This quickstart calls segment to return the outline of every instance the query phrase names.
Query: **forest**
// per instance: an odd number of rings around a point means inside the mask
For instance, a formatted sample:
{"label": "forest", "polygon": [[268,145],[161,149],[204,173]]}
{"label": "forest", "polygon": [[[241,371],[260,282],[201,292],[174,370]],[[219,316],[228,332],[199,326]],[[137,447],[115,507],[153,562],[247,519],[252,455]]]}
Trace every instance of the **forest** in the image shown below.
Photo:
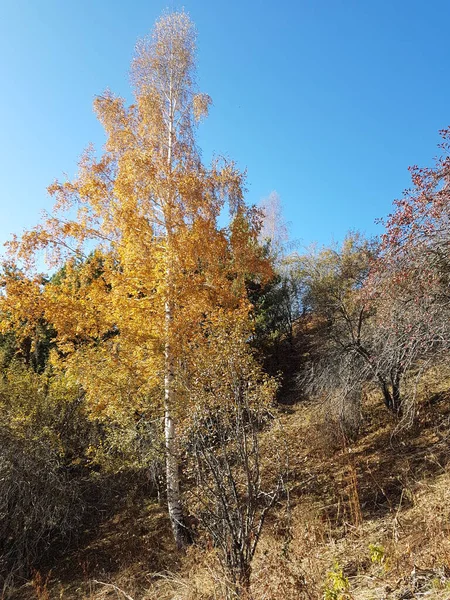
{"label": "forest", "polygon": [[206,118],[213,99],[197,89],[196,30],[187,12],[168,12],[157,21],[151,34],[137,44],[131,66],[133,104],[107,90],[95,98],[94,109],[107,140],[100,152],[89,146],[81,156],[76,177],[55,181],[47,188],[55,207],[35,227],[9,240],[2,257],[0,280],[0,589],[5,600],[221,600],[326,600],[450,598],[450,128],[443,129],[437,158],[428,166],[410,166],[411,186],[384,217],[380,215],[384,233],[371,238],[351,229],[342,242],[300,250],[291,247],[279,196],[272,194],[258,207],[246,203],[246,177],[231,159],[219,157],[204,165],[197,139],[198,124]]}

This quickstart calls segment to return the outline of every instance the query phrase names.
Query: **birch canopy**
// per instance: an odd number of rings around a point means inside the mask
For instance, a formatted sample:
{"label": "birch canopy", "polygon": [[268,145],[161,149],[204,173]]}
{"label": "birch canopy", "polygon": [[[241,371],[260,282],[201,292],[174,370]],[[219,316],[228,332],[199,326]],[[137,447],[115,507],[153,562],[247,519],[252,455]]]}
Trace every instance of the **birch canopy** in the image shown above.
{"label": "birch canopy", "polygon": [[[265,279],[271,276],[271,267],[264,258],[257,240],[260,221],[258,212],[245,206],[243,195],[243,176],[231,162],[216,160],[209,168],[202,164],[195,140],[197,125],[207,114],[212,99],[196,90],[195,29],[184,12],[167,14],[158,21],[151,36],[138,42],[130,71],[135,100],[131,107],[108,90],[94,100],[94,108],[107,136],[104,151],[99,157],[90,146],[82,156],[77,177],[72,181],[55,181],[48,190],[55,199],[54,212],[32,230],[10,243],[11,257],[30,278],[36,270],[35,258],[42,251],[57,274],[40,288],[29,284],[33,311],[28,317],[44,319],[57,331],[56,344],[63,353],[64,367],[85,390],[93,413],[121,419],[136,409],[164,407],[169,511],[178,544],[184,545],[179,489],[175,425],[190,400],[177,392],[177,370],[193,339],[200,344],[202,327],[219,313],[230,321],[248,319],[250,308],[245,283],[248,278]],[[5,278],[7,309],[3,311],[3,330],[14,320],[16,280]],[[218,227],[218,217],[226,206],[230,215],[227,227]]]}

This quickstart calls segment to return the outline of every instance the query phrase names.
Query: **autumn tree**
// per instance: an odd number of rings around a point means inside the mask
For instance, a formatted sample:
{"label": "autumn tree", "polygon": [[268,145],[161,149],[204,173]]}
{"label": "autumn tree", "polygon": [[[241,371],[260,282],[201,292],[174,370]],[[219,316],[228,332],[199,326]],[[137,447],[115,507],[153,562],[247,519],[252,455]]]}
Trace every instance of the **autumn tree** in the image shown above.
{"label": "autumn tree", "polygon": [[262,225],[259,234],[259,238],[262,244],[268,245],[268,250],[277,260],[282,260],[289,237],[288,232],[288,227],[283,212],[281,200],[280,196],[276,191],[272,191],[268,196],[261,201],[260,206],[262,214]]}
{"label": "autumn tree", "polygon": [[[406,191],[402,199],[394,201],[394,210],[384,223],[385,227],[379,255],[372,267],[370,276],[365,287],[366,296],[376,309],[377,317],[377,335],[381,352],[379,358],[382,368],[391,371],[395,389],[394,410],[403,410],[403,401],[397,384],[404,373],[416,371],[416,380],[424,368],[432,362],[446,359],[450,345],[450,146],[450,128],[442,131],[441,155],[431,168],[410,167],[413,187]],[[414,408],[411,402],[407,409],[411,416]]]}
{"label": "autumn tree", "polygon": [[[247,339],[251,331],[244,313],[232,323],[219,312],[211,322],[205,324],[208,342],[207,349],[195,350],[187,357],[186,370],[194,369],[196,377],[186,377],[192,409],[183,426],[187,463],[190,476],[197,484],[188,490],[190,511],[197,517],[199,524],[218,550],[218,556],[232,586],[230,598],[248,597],[250,585],[252,562],[266,518],[283,491],[287,465],[287,451],[284,447],[276,420],[271,412],[276,382],[266,375],[248,349]],[[260,450],[260,433],[265,427],[265,451]]]}
{"label": "autumn tree", "polygon": [[2,313],[0,317],[0,351],[3,355],[2,363],[6,366],[13,358],[19,357],[37,372],[41,372],[45,367],[50,352],[52,332],[42,315],[41,298],[41,289],[45,281],[40,275],[29,277],[14,265],[6,262],[0,267],[0,294],[2,294]]}
{"label": "autumn tree", "polygon": [[437,158],[433,167],[421,168],[416,165],[409,168],[413,186],[405,192],[403,198],[394,201],[394,210],[384,222],[385,230],[383,237],[378,271],[382,270],[393,272],[397,283],[404,285],[409,283],[409,290],[412,294],[414,287],[416,296],[431,293],[444,301],[448,301],[450,258],[449,238],[450,234],[449,216],[450,206],[450,127],[440,132],[443,141],[439,144],[441,156]]}
{"label": "autumn tree", "polygon": [[255,330],[253,336],[254,345],[265,355],[267,368],[272,363],[272,368],[279,371],[283,343],[288,341],[292,347],[294,323],[301,313],[299,280],[296,276],[295,270],[287,252],[292,248],[293,244],[289,242],[288,225],[284,217],[280,196],[274,191],[261,201],[259,207],[262,214],[262,224],[259,234],[259,240],[265,251],[274,264],[275,275],[264,285],[251,281],[249,287],[249,294],[254,307]]}
{"label": "autumn tree", "polygon": [[303,302],[313,322],[313,332],[310,338],[310,359],[301,380],[306,389],[314,393],[332,396],[337,402],[344,417],[350,404],[355,404],[365,383],[372,382],[380,389],[386,407],[397,415],[402,414],[402,383],[406,374],[411,356],[404,333],[423,326],[412,309],[408,315],[399,311],[399,306],[381,291],[378,296],[368,294],[371,277],[379,256],[378,242],[365,240],[358,234],[350,234],[345,240],[341,248],[325,248],[317,252],[313,252],[298,259],[299,277],[303,278],[304,289]]}
{"label": "autumn tree", "polygon": [[299,273],[304,280],[306,292],[302,299],[316,320],[311,366],[312,377],[302,381],[317,392],[333,389],[348,389],[370,380],[379,385],[386,407],[398,416],[413,418],[415,390],[413,380],[419,381],[421,374],[431,363],[447,359],[450,340],[449,324],[450,230],[449,226],[450,188],[449,130],[443,130],[442,155],[432,168],[411,167],[413,187],[406,191],[403,198],[394,202],[394,210],[385,222],[385,230],[378,248],[365,245],[350,236],[340,250],[328,249],[299,258]]}
{"label": "autumn tree", "polygon": [[[250,278],[264,280],[272,271],[258,244],[259,213],[246,207],[243,197],[243,176],[230,161],[215,161],[209,169],[202,164],[195,140],[196,126],[207,113],[212,99],[196,91],[195,29],[185,12],[165,14],[156,24],[152,35],[137,44],[131,71],[135,100],[131,107],[108,91],[95,100],[94,108],[106,132],[105,150],[98,158],[90,147],[81,158],[78,176],[72,181],[56,182],[48,189],[56,201],[53,215],[10,245],[11,255],[24,266],[28,282],[33,282],[34,257],[43,249],[50,267],[64,269],[64,276],[43,286],[31,286],[30,299],[37,295],[33,317],[45,319],[57,332],[56,347],[68,376],[83,386],[93,415],[119,420],[135,409],[157,417],[161,400],[163,405],[168,509],[176,542],[180,548],[188,542],[180,495],[178,438],[175,425],[185,410],[179,375],[184,356],[190,351],[193,337],[201,344],[197,329],[220,308],[231,321],[237,311],[248,315],[251,309],[245,285]],[[14,281],[5,282],[9,321],[21,307],[12,301]],[[217,219],[225,206],[230,212],[229,226],[220,228]]]}
{"label": "autumn tree", "polygon": [[371,263],[376,254],[376,242],[367,240],[358,233],[350,233],[345,239],[341,246],[317,248],[312,247],[309,252],[294,259],[302,291],[301,296],[305,318],[308,322],[308,334],[305,339],[307,350],[307,359],[302,368],[299,380],[302,389],[337,402],[341,423],[354,420],[351,414],[346,417],[348,405],[353,405],[353,413],[357,414],[361,387],[365,380],[373,379],[380,386],[384,385],[384,375],[373,362],[373,355],[371,319],[373,312],[370,305],[361,295],[361,290],[368,275]]}

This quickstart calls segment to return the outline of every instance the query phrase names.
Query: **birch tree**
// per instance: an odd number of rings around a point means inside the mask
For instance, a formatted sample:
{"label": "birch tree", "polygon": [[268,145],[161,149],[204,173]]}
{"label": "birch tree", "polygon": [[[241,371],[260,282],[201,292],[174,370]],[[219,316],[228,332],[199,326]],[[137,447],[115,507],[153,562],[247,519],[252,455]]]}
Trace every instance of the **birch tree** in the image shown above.
{"label": "birch tree", "polygon": [[260,239],[263,244],[268,244],[268,248],[270,252],[279,263],[282,259],[285,251],[285,247],[289,239],[288,227],[283,214],[282,205],[280,197],[276,191],[272,191],[267,197],[262,200],[260,205],[263,215],[263,219],[260,234]]}
{"label": "birch tree", "polygon": [[[10,244],[12,258],[20,263],[30,279],[36,270],[35,256],[44,249],[49,267],[63,268],[63,275],[41,287],[33,318],[45,319],[57,331],[56,344],[65,369],[85,390],[93,413],[115,420],[135,410],[156,410],[163,406],[168,509],[177,546],[182,547],[189,541],[180,498],[179,465],[176,422],[187,408],[177,373],[198,329],[218,309],[233,319],[235,313],[246,316],[252,310],[245,291],[248,277],[264,280],[272,271],[258,244],[259,213],[245,206],[243,195],[243,176],[231,162],[217,161],[209,168],[202,164],[195,140],[197,124],[207,113],[212,99],[196,91],[195,26],[184,12],[166,14],[156,24],[151,36],[138,42],[130,71],[136,101],[130,106],[109,91],[95,99],[94,108],[106,132],[105,150],[98,158],[90,147],[81,158],[78,176],[72,181],[56,182],[48,189],[56,200],[54,211],[38,226]],[[13,282],[5,281],[8,310],[3,313],[3,329],[21,303],[14,295]],[[219,228],[217,220],[224,206],[231,212],[228,227]]]}

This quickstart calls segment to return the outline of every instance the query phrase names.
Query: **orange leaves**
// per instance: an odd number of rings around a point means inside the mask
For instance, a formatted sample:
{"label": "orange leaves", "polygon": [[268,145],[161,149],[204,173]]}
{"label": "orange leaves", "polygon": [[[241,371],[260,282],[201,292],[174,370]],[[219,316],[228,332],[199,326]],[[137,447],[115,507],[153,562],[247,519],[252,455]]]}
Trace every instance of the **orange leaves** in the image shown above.
{"label": "orange leaves", "polygon": [[201,120],[208,115],[209,108],[212,104],[212,100],[210,96],[206,94],[196,94],[193,99],[193,111],[196,122]]}
{"label": "orange leaves", "polygon": [[177,75],[178,81],[183,80],[188,87],[192,86],[195,68],[195,50],[196,34],[194,25],[187,14],[183,12],[176,12],[165,15],[156,23],[151,36],[139,40],[135,48],[134,58],[131,67],[131,76],[136,96],[144,96],[153,89],[170,93],[170,89],[168,85],[170,81],[169,74],[173,73]]}
{"label": "orange leaves", "polygon": [[181,377],[187,391],[184,397],[186,405],[187,419],[191,415],[194,408],[201,412],[202,408],[214,411],[214,406],[218,409],[232,409],[236,400],[236,394],[244,385],[248,406],[268,407],[273,400],[277,385],[275,381],[264,374],[254,358],[248,346],[248,341],[251,331],[249,320],[249,304],[244,302],[233,311],[221,309],[212,310],[192,338],[189,349],[185,356],[184,367]]}
{"label": "orange leaves", "polygon": [[239,210],[232,222],[230,226],[230,241],[232,249],[233,265],[235,272],[240,274],[241,281],[254,279],[263,283],[267,282],[273,275],[271,261],[267,259],[264,255],[263,249],[258,241],[259,224],[258,213],[251,209],[249,210]]}
{"label": "orange leaves", "polygon": [[102,96],[97,96],[94,102],[94,110],[103,126],[108,137],[106,146],[108,151],[115,153],[119,153],[133,146],[133,133],[129,126],[133,113],[133,108],[127,109],[123,99],[115,96],[107,89]]}
{"label": "orange leaves", "polygon": [[45,308],[42,296],[42,281],[41,277],[28,278],[21,272],[14,268],[7,267],[4,271],[1,281],[1,285],[3,292],[0,296],[0,332],[5,333],[9,331],[14,331],[18,339],[23,339],[28,336],[33,337],[37,323],[43,318]]}
{"label": "orange leaves", "polygon": [[214,162],[211,171],[211,177],[214,184],[215,192],[223,203],[228,202],[230,213],[233,216],[241,209],[245,208],[244,199],[244,191],[245,174],[239,170],[234,162],[221,159]]}
{"label": "orange leaves", "polygon": [[[103,345],[80,348],[77,353],[69,355],[64,362],[63,366],[67,379],[81,386],[85,390],[88,410],[95,417],[108,420],[125,422],[136,411],[148,411],[150,397],[155,405],[160,402],[158,374],[161,368],[160,364],[153,362],[150,370],[148,360],[149,350],[142,347],[131,346],[122,341],[110,340]],[[58,359],[54,356],[55,366],[58,367]]]}
{"label": "orange leaves", "polygon": [[[231,161],[216,161],[210,169],[202,164],[195,143],[195,124],[206,115],[212,99],[195,88],[195,30],[186,13],[174,13],[157,22],[154,36],[138,44],[131,71],[137,100],[131,107],[108,91],[95,99],[94,108],[107,136],[104,153],[98,158],[90,146],[80,158],[78,175],[73,181],[55,182],[48,188],[56,201],[53,214],[10,246],[13,257],[31,269],[37,253],[43,249],[55,274],[44,286],[35,282],[31,276],[9,281],[3,303],[15,324],[42,318],[56,330],[56,345],[64,352],[74,378],[82,384],[98,410],[109,414],[109,408],[124,403],[147,382],[162,384],[164,348],[170,347],[171,360],[183,362],[192,345],[208,347],[211,328],[230,332],[248,327],[250,305],[247,300],[246,281],[252,278],[265,282],[273,273],[258,243],[259,214],[244,205],[244,176]],[[230,211],[230,227],[219,229],[217,222],[225,207]]]}

